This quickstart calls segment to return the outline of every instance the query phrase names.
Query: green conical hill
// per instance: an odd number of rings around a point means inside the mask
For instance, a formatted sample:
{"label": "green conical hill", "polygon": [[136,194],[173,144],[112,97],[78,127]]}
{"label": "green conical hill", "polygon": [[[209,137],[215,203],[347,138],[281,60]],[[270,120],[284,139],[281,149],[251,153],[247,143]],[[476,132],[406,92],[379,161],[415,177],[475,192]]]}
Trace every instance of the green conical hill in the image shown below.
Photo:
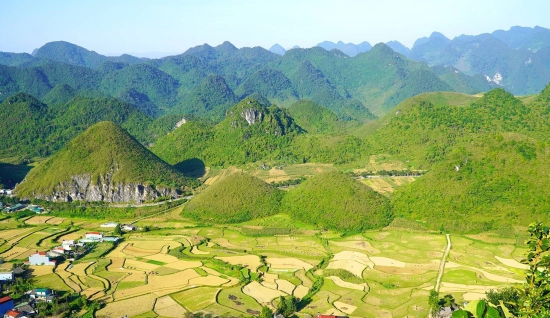
{"label": "green conical hill", "polygon": [[184,210],[184,215],[189,216],[197,220],[210,223],[230,223],[241,222],[260,217],[272,215],[278,212],[282,195],[281,191],[257,178],[242,172],[238,172],[224,177],[193,198],[187,205]]}
{"label": "green conical hill", "polygon": [[[182,189],[191,183],[188,179],[150,152],[124,130],[111,122],[100,122],[90,127],[45,162],[31,170],[24,181],[17,188],[17,196],[22,197],[47,197],[55,191],[62,191],[75,180],[75,176],[90,176],[89,185],[99,184],[126,184],[130,183],[174,189]],[[85,187],[79,184],[77,189]]]}
{"label": "green conical hill", "polygon": [[395,215],[419,221],[423,224],[435,230],[442,229],[456,233],[502,230],[507,231],[514,225],[524,226],[532,222],[548,222],[550,218],[550,190],[547,185],[549,181],[547,169],[550,163],[547,146],[532,139],[515,133],[479,135],[455,147],[425,175],[408,185],[397,190],[392,197],[392,210]]}
{"label": "green conical hill", "polygon": [[[405,161],[409,161],[416,167],[420,169],[426,169],[432,164],[441,160],[457,145],[470,139],[477,134],[501,132],[521,132],[533,136],[537,131],[536,127],[548,126],[517,98],[501,89],[495,89],[485,94],[482,98],[468,97],[464,95],[453,93],[441,93],[423,94],[406,101],[381,121],[382,127],[375,133],[367,137],[373,144],[381,147],[376,151],[396,155]],[[455,106],[466,105],[461,107]]]}
{"label": "green conical hill", "polygon": [[286,194],[283,203],[282,212],[289,212],[295,218],[301,221],[315,225],[321,228],[332,229],[342,231],[359,231],[383,227],[391,222],[391,215],[387,199],[360,182],[340,172],[335,171],[320,174],[310,178]]}
{"label": "green conical hill", "polygon": [[227,111],[226,118],[218,124],[213,126],[188,122],[166,136],[160,138],[152,148],[155,153],[168,162],[175,164],[189,159],[196,158],[203,160],[206,165],[215,165],[220,166],[246,163],[261,160],[276,160],[285,156],[289,151],[288,147],[295,136],[303,131],[294,121],[286,111],[275,106],[264,106],[254,99],[246,98]]}

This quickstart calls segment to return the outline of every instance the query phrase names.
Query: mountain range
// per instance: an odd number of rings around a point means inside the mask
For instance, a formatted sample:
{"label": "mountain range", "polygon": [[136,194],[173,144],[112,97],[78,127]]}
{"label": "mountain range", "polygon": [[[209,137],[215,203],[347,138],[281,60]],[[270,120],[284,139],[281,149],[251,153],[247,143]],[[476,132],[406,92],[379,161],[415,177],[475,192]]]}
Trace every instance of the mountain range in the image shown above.
{"label": "mountain range", "polygon": [[[233,222],[276,213],[283,209],[299,221],[308,218],[302,212],[316,213],[317,227],[354,231],[387,225],[395,216],[417,222],[429,228],[466,232],[506,229],[512,225],[537,220],[548,221],[550,205],[547,168],[550,161],[548,142],[550,135],[550,79],[545,79],[546,29],[513,28],[509,31],[450,40],[438,33],[417,41],[410,51],[395,42],[377,45],[352,57],[326,43],[330,50],[320,47],[290,49],[281,56],[259,47],[239,49],[227,42],[215,47],[206,44],[192,48],[183,54],[159,59],[141,59],[128,56],[107,57],[66,42],[51,43],[31,54],[1,54],[0,60],[11,65],[0,65],[0,158],[13,163],[27,163],[37,158],[50,157],[37,164],[15,190],[20,197],[67,201],[76,200],[122,202],[151,200],[178,196],[199,183],[183,174],[204,175],[206,166],[215,168],[263,166],[284,166],[313,163],[331,165],[340,173],[328,173],[305,181],[286,194],[244,174],[207,190],[189,215],[201,221],[222,220]],[[397,186],[394,193],[375,193],[351,177],[374,168],[381,157],[387,167],[424,174],[414,182]],[[505,72],[499,76],[461,71],[460,67],[481,67],[506,65],[525,81],[521,89],[533,90],[540,84],[542,88],[531,96],[513,96]],[[258,216],[251,212],[245,194],[226,191],[238,187],[256,197],[269,196],[269,201],[256,201],[263,207]],[[222,203],[233,199],[231,214],[222,215],[221,205],[210,204],[213,196]],[[4,168],[16,168],[1,164],[0,182],[14,184],[16,173],[6,174]],[[464,57],[452,65],[456,47]],[[516,66],[529,53],[532,62]],[[422,61],[412,60],[394,50],[399,50]],[[358,194],[366,200],[349,201]],[[321,210],[311,202],[323,203]],[[349,222],[335,223],[338,218]]]}
{"label": "mountain range", "polygon": [[[18,92],[25,92],[42,100],[56,85],[64,84],[82,94],[93,94],[113,97],[128,103],[149,116],[156,117],[168,114],[176,114],[206,118],[216,121],[222,120],[228,107],[250,95],[258,95],[281,106],[287,106],[299,99],[308,99],[328,107],[342,119],[367,121],[385,113],[399,102],[416,94],[427,91],[453,90],[465,93],[473,93],[485,91],[496,85],[480,79],[482,75],[465,75],[452,68],[432,69],[425,64],[412,61],[392,50],[384,44],[377,44],[368,52],[351,57],[336,48],[327,51],[319,47],[307,49],[292,49],[281,56],[259,47],[238,49],[227,41],[215,48],[206,44],[189,49],[185,53],[160,59],[146,59],[124,55],[116,57],[108,57],[69,43],[60,41],[49,43],[29,54],[0,53],[0,101]],[[364,42],[363,49],[370,48],[370,44]],[[327,41],[325,48],[332,48]]]}

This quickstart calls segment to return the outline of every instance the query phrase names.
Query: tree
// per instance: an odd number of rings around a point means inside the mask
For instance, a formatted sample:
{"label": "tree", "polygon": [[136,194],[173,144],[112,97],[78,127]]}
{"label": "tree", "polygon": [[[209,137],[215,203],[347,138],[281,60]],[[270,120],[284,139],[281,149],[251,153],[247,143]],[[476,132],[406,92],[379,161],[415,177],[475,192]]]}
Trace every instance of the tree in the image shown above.
{"label": "tree", "polygon": [[506,316],[500,314],[498,310],[494,307],[488,306],[484,300],[482,300],[477,303],[475,314],[465,310],[458,310],[452,313],[452,318],[468,318],[472,317],[479,318],[503,318]]}
{"label": "tree", "polygon": [[271,318],[273,317],[273,313],[271,309],[269,307],[265,306],[263,306],[262,310],[259,316],[257,317],[262,318]]}
{"label": "tree", "polygon": [[516,288],[512,287],[502,288],[503,289],[493,290],[492,289],[488,292],[486,292],[486,296],[485,301],[491,305],[496,307],[500,314],[504,316],[504,310],[499,306],[505,306],[512,315],[518,315],[519,292]]}
{"label": "tree", "polygon": [[118,235],[118,236],[122,235],[122,233],[121,229],[120,224],[117,224],[113,231],[114,235]]}
{"label": "tree", "polygon": [[520,262],[529,265],[523,289],[519,289],[520,295],[520,315],[527,317],[546,317],[550,316],[550,274],[549,270],[550,264],[550,230],[547,226],[543,226],[542,223],[531,223],[528,228],[530,235],[530,239],[526,242],[529,249],[526,259]]}
{"label": "tree", "polygon": [[296,310],[296,299],[294,296],[290,296],[284,297],[280,296],[279,299],[279,303],[277,307],[277,313],[287,317],[291,316]]}
{"label": "tree", "polygon": [[437,315],[441,307],[439,300],[439,293],[436,291],[435,290],[431,290],[430,292],[429,299],[430,313],[430,317],[434,318],[438,316]]}
{"label": "tree", "polygon": [[449,294],[448,294],[443,297],[443,298],[439,300],[439,303],[440,307],[450,307],[454,305],[456,305],[456,303],[453,295]]}

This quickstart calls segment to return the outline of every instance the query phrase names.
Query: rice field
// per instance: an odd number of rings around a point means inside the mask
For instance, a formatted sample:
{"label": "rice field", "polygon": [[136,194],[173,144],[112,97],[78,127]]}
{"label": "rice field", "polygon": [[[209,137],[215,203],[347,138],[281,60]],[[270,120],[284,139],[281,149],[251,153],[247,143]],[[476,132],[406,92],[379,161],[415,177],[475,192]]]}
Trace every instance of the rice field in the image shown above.
{"label": "rice field", "polygon": [[[446,242],[445,235],[391,228],[343,237],[335,232],[319,232],[306,225],[293,222],[288,216],[281,214],[225,227],[177,227],[176,223],[187,223],[175,213],[165,216],[157,216],[150,222],[159,228],[149,232],[125,233],[123,241],[104,256],[105,251],[113,247],[111,243],[99,243],[94,250],[68,268],[68,262],[62,263],[55,268],[47,266],[32,267],[31,275],[40,286],[63,291],[75,291],[94,299],[101,299],[107,303],[95,316],[164,317],[182,317],[187,312],[201,311],[215,315],[244,316],[257,316],[264,305],[276,307],[279,296],[293,295],[299,298],[306,296],[316,280],[322,279],[324,285],[301,311],[300,315],[320,313],[361,317],[427,317],[427,295],[434,286]],[[518,261],[523,257],[524,249],[516,244],[521,240],[489,233],[474,235],[451,235],[453,245],[442,278],[441,293],[452,293],[459,302],[479,299],[488,290],[512,285],[522,281],[521,271],[526,267]],[[58,241],[83,237],[87,231],[97,230],[104,221],[60,218],[53,216],[41,220],[35,216],[25,220],[30,228],[11,228],[0,231],[0,256],[8,262],[22,261],[37,250],[46,250],[51,238],[60,233]],[[292,177],[292,169],[313,174],[333,167],[313,165],[305,167],[286,167],[281,171],[259,171],[266,178]],[[296,230],[288,235],[257,236],[266,229],[283,227]],[[62,235],[69,221],[81,227],[79,231]],[[322,269],[317,267],[324,258]]]}

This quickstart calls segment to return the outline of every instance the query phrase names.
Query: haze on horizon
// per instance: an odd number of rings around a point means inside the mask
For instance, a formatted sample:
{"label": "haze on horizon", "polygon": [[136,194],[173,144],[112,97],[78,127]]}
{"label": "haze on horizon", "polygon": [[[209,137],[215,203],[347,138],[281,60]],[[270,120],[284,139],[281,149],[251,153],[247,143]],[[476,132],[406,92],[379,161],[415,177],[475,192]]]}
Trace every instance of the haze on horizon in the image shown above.
{"label": "haze on horizon", "polygon": [[463,34],[473,35],[492,32],[499,29],[507,30],[514,25],[529,27],[539,26],[549,28],[550,1],[541,0],[515,1],[511,0],[459,1],[420,0],[416,1],[399,0],[389,1],[334,0],[300,1],[284,0],[267,2],[248,0],[224,1],[209,1],[199,0],[181,1],[171,0],[156,2],[140,0],[134,1],[62,1],[0,0],[0,52],[31,52],[48,42],[61,40],[73,43],[105,55],[119,55],[125,53],[141,56],[179,54],[191,47],[207,43],[214,46],[228,40],[237,47],[260,46],[268,49],[276,42],[287,49],[293,46],[310,47],[324,41],[360,43],[366,41],[372,44],[397,40],[410,48],[419,37],[429,36],[435,30],[450,38]]}

